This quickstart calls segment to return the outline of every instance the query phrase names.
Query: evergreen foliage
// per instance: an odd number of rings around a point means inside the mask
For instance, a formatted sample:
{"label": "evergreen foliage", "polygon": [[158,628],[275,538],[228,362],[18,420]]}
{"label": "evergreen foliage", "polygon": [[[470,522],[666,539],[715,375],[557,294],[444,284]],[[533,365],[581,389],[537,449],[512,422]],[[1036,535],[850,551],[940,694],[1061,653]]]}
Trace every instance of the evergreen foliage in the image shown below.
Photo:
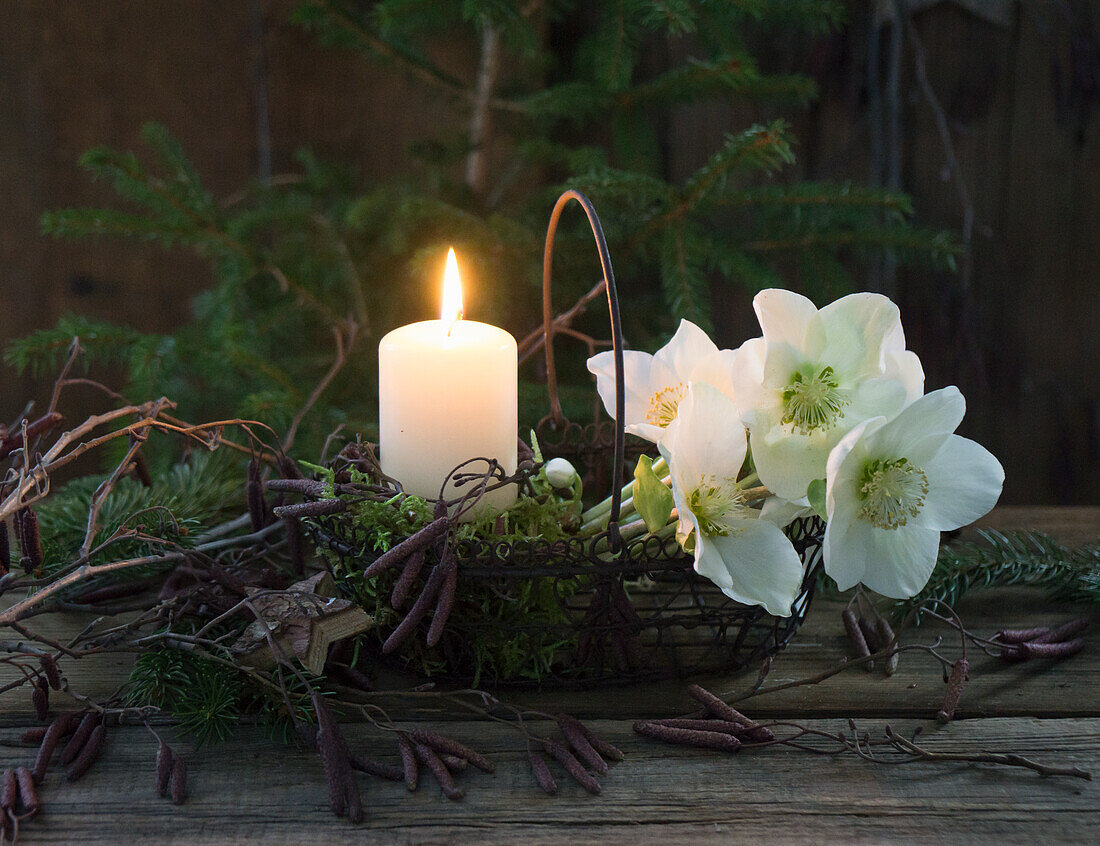
{"label": "evergreen foliage", "polygon": [[[151,123],[142,130],[149,156],[97,147],[84,155],[81,163],[97,179],[111,183],[124,203],[118,208],[68,208],[43,215],[42,230],[59,238],[122,236],[193,249],[212,263],[217,284],[195,300],[191,317],[173,336],[157,336],[72,318],[9,347],[8,362],[36,372],[56,362],[68,339],[79,334],[92,357],[126,366],[134,395],[167,394],[190,416],[258,416],[278,430],[285,428],[333,359],[332,331],[359,326],[359,347],[308,419],[299,441],[303,455],[314,454],[326,434],[340,423],[369,437],[375,433],[375,342],[387,328],[425,316],[423,303],[408,293],[435,281],[441,256],[450,243],[479,278],[479,317],[522,333],[537,323],[541,244],[548,208],[563,185],[588,192],[600,210],[623,285],[629,339],[635,346],[650,345],[685,316],[708,328],[715,291],[730,283],[754,291],[774,284],[797,288],[822,300],[851,290],[860,257],[888,248],[901,260],[920,258],[950,265],[955,244],[948,235],[913,227],[911,202],[905,195],[844,184],[800,183],[790,178],[794,143],[787,122],[778,116],[730,134],[702,166],[684,180],[670,180],[660,128],[676,105],[751,99],[765,116],[802,108],[817,95],[812,78],[769,71],[753,55],[766,49],[792,52],[842,24],[843,3],[826,0],[704,2],[700,0],[491,0],[379,0],[307,0],[293,16],[322,43],[397,67],[416,82],[452,97],[469,116],[480,102],[475,79],[458,77],[435,62],[431,43],[441,34],[476,51],[497,43],[506,72],[484,100],[497,133],[507,136],[508,161],[481,186],[457,176],[474,140],[441,133],[413,144],[421,165],[380,184],[364,185],[346,170],[302,151],[295,171],[221,199],[213,196],[167,128]],[[598,271],[584,222],[569,218],[560,232],[555,296],[563,307],[593,283]],[[542,401],[523,411],[524,422],[534,422],[545,410]],[[592,334],[605,336],[602,314],[592,314]],[[589,403],[568,410],[585,417]],[[579,364],[564,376],[584,377]]]}
{"label": "evergreen foliage", "polygon": [[[99,515],[100,526],[91,548],[96,549],[122,526],[139,530],[146,536],[161,539],[164,543],[136,539],[117,542],[89,559],[92,564],[123,558],[140,557],[164,551],[167,544],[188,548],[194,545],[195,538],[240,502],[244,478],[237,464],[222,454],[204,452],[191,455],[188,461],[171,465],[155,477],[149,488],[130,476],[119,479],[103,502]],[[42,503],[37,510],[42,531],[44,550],[44,571],[46,575],[78,558],[85,534],[91,500],[103,477],[87,476],[71,481]],[[152,574],[147,570],[132,568],[125,571],[124,578],[141,578]]]}
{"label": "evergreen foliage", "polygon": [[895,618],[902,619],[913,608],[933,597],[953,606],[970,590],[991,587],[1021,585],[1045,589],[1052,600],[1072,602],[1100,602],[1100,546],[1093,544],[1074,549],[1067,548],[1046,534],[1032,532],[1017,532],[1006,534],[988,529],[979,531],[983,542],[963,542],[942,547],[933,575],[920,594],[896,604]]}

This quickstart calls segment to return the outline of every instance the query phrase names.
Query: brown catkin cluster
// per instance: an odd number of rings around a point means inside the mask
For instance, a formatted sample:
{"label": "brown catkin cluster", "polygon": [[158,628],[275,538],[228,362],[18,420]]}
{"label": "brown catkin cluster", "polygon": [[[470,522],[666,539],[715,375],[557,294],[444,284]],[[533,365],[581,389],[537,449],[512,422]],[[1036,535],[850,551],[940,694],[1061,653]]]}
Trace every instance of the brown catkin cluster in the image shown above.
{"label": "brown catkin cluster", "polygon": [[397,731],[395,736],[397,749],[401,762],[400,766],[379,762],[364,756],[349,756],[349,765],[353,769],[391,781],[404,781],[407,790],[411,792],[418,790],[421,784],[420,773],[425,770],[432,774],[445,796],[454,801],[464,799],[464,791],[457,784],[456,777],[467,770],[470,765],[485,772],[492,772],[495,768],[482,754],[460,742],[428,729],[415,728]]}
{"label": "brown catkin cluster", "polygon": [[[853,610],[849,607],[844,609],[841,616],[849,640],[858,658],[866,658],[872,654],[863,631]],[[873,671],[873,661],[868,661],[864,665],[868,672]]]}
{"label": "brown catkin cluster", "polygon": [[[623,753],[612,744],[599,737],[580,721],[568,714],[559,714],[554,717],[562,738],[547,738],[540,741],[544,750],[561,765],[566,774],[590,793],[598,795],[602,788],[592,773],[603,775],[609,772],[609,761],[623,761]],[[529,763],[536,783],[540,789],[549,794],[557,793],[558,786],[542,753],[536,748],[529,751]]]}
{"label": "brown catkin cluster", "polygon": [[745,731],[745,736],[749,741],[764,743],[774,740],[774,735],[771,730],[758,724],[738,711],[714,694],[698,685],[692,684],[686,689],[689,695],[704,706],[704,711],[722,720],[742,726]]}
{"label": "brown catkin cluster", "polygon": [[453,801],[461,800],[464,796],[464,792],[455,785],[453,777],[445,762],[441,758],[433,749],[422,743],[415,743],[413,748],[418,760],[426,765],[440,786],[445,796]]}
{"label": "brown catkin cluster", "polygon": [[100,723],[93,729],[84,745],[67,769],[66,774],[69,781],[75,781],[81,778],[90,768],[98,758],[103,748],[106,738],[106,729],[104,724]]}
{"label": "brown catkin cluster", "polygon": [[1085,639],[1081,636],[1090,626],[1089,618],[1081,617],[1054,628],[1048,627],[1039,627],[1011,630],[1003,630],[996,635],[994,639],[1003,645],[999,657],[1010,662],[1018,662],[1034,658],[1045,658],[1049,659],[1069,657],[1081,651],[1086,645]]}
{"label": "brown catkin cluster", "polygon": [[735,709],[719,697],[698,685],[692,684],[687,689],[688,694],[703,706],[703,718],[689,717],[642,720],[635,723],[633,728],[636,733],[670,744],[712,749],[734,754],[745,744],[768,744],[776,739],[771,729],[756,722]]}

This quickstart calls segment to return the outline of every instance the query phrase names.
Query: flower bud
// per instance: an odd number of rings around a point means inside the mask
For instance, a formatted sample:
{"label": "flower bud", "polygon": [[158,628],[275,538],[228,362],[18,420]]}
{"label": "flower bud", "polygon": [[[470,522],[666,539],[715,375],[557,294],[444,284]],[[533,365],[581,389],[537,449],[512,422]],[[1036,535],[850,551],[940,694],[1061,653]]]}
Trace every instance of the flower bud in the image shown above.
{"label": "flower bud", "polygon": [[548,482],[555,488],[566,488],[571,486],[577,474],[575,468],[568,460],[561,458],[554,458],[547,462],[544,468],[545,476]]}

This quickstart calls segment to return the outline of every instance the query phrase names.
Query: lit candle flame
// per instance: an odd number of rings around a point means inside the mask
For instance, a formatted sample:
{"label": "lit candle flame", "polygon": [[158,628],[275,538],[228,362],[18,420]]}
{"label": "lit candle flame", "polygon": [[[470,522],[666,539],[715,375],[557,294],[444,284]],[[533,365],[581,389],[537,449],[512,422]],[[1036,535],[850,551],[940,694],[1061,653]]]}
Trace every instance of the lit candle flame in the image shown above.
{"label": "lit candle flame", "polygon": [[447,325],[449,334],[455,323],[464,317],[461,284],[456,256],[453,248],[449,248],[446,263],[444,278],[441,319]]}

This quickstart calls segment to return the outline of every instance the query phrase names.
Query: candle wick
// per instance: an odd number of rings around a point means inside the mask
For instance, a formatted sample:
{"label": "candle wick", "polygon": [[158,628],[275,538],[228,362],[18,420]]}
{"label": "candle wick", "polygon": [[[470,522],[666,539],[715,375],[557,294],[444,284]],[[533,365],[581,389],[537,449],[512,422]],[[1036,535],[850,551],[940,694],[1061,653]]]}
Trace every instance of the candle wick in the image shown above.
{"label": "candle wick", "polygon": [[446,335],[449,338],[454,327],[458,322],[464,318],[464,312],[460,310],[456,314],[454,318],[451,322],[447,330]]}

